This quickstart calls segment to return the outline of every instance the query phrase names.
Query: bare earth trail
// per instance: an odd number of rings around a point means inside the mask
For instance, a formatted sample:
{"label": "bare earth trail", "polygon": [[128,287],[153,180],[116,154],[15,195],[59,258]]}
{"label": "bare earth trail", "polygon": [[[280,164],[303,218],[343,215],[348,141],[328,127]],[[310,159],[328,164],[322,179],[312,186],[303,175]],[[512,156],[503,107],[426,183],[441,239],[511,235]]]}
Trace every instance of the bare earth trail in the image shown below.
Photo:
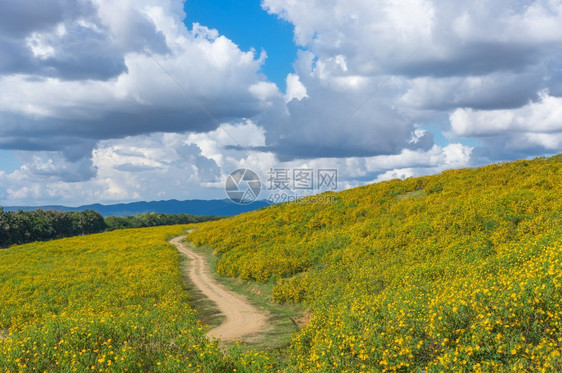
{"label": "bare earth trail", "polygon": [[191,250],[181,241],[186,236],[181,236],[170,240],[170,243],[176,246],[179,252],[190,258],[188,275],[195,286],[207,297],[216,304],[220,311],[225,317],[224,323],[206,333],[208,337],[221,339],[223,341],[227,341],[240,340],[251,335],[265,330],[267,325],[267,316],[261,312],[252,305],[243,297],[227,289],[216,281],[209,273],[209,267],[205,258],[201,255]]}

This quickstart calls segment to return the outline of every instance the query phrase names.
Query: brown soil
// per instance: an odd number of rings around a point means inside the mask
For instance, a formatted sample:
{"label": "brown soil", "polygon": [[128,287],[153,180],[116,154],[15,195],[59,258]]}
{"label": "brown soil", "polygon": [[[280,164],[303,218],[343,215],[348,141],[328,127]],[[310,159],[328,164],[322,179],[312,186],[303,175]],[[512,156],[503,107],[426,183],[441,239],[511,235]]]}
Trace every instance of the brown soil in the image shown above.
{"label": "brown soil", "polygon": [[223,285],[219,284],[210,274],[209,267],[205,258],[201,255],[189,249],[181,240],[186,236],[182,236],[173,239],[169,242],[176,246],[179,252],[183,254],[190,259],[188,275],[193,284],[207,297],[216,304],[221,313],[226,317],[222,324],[208,332],[207,336],[213,338],[218,338],[224,341],[243,340],[244,338],[262,331],[267,327],[267,316],[261,312],[252,305],[242,296],[226,289]]}

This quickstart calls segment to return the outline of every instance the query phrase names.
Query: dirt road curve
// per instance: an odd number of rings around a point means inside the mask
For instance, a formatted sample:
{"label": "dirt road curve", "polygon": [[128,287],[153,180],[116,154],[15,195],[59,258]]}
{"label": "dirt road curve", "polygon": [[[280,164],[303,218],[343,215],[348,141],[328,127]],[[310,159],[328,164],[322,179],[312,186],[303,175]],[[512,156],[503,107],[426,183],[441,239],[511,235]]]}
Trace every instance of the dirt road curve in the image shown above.
{"label": "dirt road curve", "polygon": [[245,299],[241,296],[228,290],[222,285],[215,281],[210,274],[207,262],[203,256],[190,250],[180,241],[186,236],[182,236],[173,239],[169,242],[176,246],[179,252],[187,256],[190,260],[188,273],[190,278],[193,283],[202,293],[216,304],[225,318],[224,322],[220,325],[207,333],[207,337],[218,338],[224,341],[241,340],[245,337],[263,330],[266,325],[267,317],[253,306]]}

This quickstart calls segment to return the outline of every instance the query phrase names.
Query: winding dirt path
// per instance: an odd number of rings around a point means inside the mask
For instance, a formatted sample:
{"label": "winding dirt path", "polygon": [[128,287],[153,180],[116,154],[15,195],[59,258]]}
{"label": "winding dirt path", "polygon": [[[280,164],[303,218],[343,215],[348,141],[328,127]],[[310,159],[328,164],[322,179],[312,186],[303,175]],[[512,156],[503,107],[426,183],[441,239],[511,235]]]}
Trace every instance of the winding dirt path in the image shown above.
{"label": "winding dirt path", "polygon": [[266,326],[267,317],[253,306],[243,297],[227,289],[213,279],[209,272],[209,267],[205,258],[201,255],[191,250],[181,241],[186,236],[180,236],[171,240],[170,243],[176,246],[179,252],[190,258],[188,275],[195,286],[207,297],[216,304],[220,311],[225,317],[224,323],[206,333],[208,337],[221,339],[223,341],[228,341],[239,340],[250,335],[264,330]]}

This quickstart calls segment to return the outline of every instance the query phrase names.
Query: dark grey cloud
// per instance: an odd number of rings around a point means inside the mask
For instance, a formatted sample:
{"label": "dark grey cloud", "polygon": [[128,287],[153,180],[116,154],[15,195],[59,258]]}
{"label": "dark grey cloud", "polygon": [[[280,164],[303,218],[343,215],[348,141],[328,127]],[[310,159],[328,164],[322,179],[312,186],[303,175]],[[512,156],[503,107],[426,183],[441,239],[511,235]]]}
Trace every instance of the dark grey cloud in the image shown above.
{"label": "dark grey cloud", "polygon": [[[38,151],[46,151],[61,150],[70,159],[77,159],[90,154],[97,141],[109,139],[121,138],[158,132],[179,133],[188,131],[195,132],[207,132],[217,128],[216,124],[201,108],[186,100],[185,108],[170,109],[146,107],[139,107],[137,112],[123,112],[113,111],[100,113],[99,117],[90,119],[44,118],[31,118],[27,115],[17,114],[0,114],[0,148],[17,150]],[[236,118],[254,116],[257,112],[250,102],[240,102],[240,106],[233,109],[225,107],[215,109],[209,105],[216,120],[223,122]]]}
{"label": "dark grey cloud", "polygon": [[3,35],[18,38],[23,38],[32,32],[46,30],[58,23],[63,21],[68,16],[74,16],[84,13],[88,13],[89,4],[83,1],[61,0],[43,0],[39,1],[31,0],[3,0],[0,15],[0,33]]}
{"label": "dark grey cloud", "polygon": [[65,36],[56,39],[51,45],[56,51],[53,57],[42,59],[34,59],[34,69],[26,71],[22,70],[17,72],[69,80],[82,80],[86,79],[99,80],[106,80],[117,76],[126,71],[124,60],[124,52],[115,46],[112,41],[111,35],[73,24]]}
{"label": "dark grey cloud", "polygon": [[79,182],[88,180],[95,176],[97,169],[93,164],[91,156],[85,156],[75,160],[70,161],[58,152],[37,152],[35,153],[20,153],[20,156],[25,165],[19,172],[23,173],[29,179],[33,180],[38,183],[63,181],[64,182]]}
{"label": "dark grey cloud", "polygon": [[430,149],[433,145],[433,139],[429,134],[416,143],[410,142],[415,128],[414,123],[408,115],[392,105],[385,95],[375,96],[359,109],[360,104],[371,95],[381,79],[373,79],[371,84],[366,84],[360,89],[345,90],[333,87],[329,88],[302,73],[303,83],[307,88],[308,97],[300,101],[293,100],[287,104],[287,110],[268,112],[257,118],[258,123],[267,123],[267,146],[259,149],[275,152],[282,161],[300,158],[309,158],[330,157],[334,158],[361,157],[400,153],[402,149]]}
{"label": "dark grey cloud", "polygon": [[491,42],[474,42],[462,43],[462,48],[451,46],[450,55],[440,58],[423,54],[420,58],[416,58],[401,70],[401,74],[408,77],[430,76],[435,77],[468,76],[477,76],[486,75],[497,71],[523,73],[527,67],[543,62],[545,57],[553,53],[560,44],[551,43],[539,44],[528,43],[516,44],[509,44],[496,41]]}
{"label": "dark grey cloud", "polygon": [[2,34],[0,34],[0,74],[5,74],[16,73],[20,71],[31,71],[38,68],[33,60],[33,56],[30,50],[23,44],[21,40],[9,38]]}
{"label": "dark grey cloud", "polygon": [[547,69],[548,73],[544,75],[546,80],[547,78],[548,84],[546,87],[549,91],[552,96],[562,97],[562,63],[559,61],[562,61],[562,47],[560,52],[557,57],[548,63]]}
{"label": "dark grey cloud", "polygon": [[67,160],[71,162],[76,162],[91,156],[91,153],[96,144],[95,140],[85,138],[59,135],[59,136],[54,135],[42,136],[39,134],[32,136],[5,136],[0,132],[0,149],[18,150],[30,152],[59,152]]}
{"label": "dark grey cloud", "polygon": [[[164,37],[144,15],[135,10],[126,16],[126,25],[119,35],[114,34],[98,16],[96,6],[89,1],[81,1],[49,0],[40,2],[27,0],[22,1],[6,0],[2,5],[0,20],[0,74],[25,74],[46,77],[53,77],[66,80],[81,80],[85,79],[102,80],[113,78],[126,71],[124,59],[125,54],[132,51],[142,52],[147,48],[156,53],[165,53],[169,51]],[[33,53],[34,46],[39,51],[43,50],[43,54]],[[50,49],[52,53],[46,52],[45,48]]]}
{"label": "dark grey cloud", "polygon": [[538,98],[538,92],[552,85],[553,81],[545,78],[546,70],[540,66],[521,73],[504,72],[494,73],[488,75],[472,77],[454,77],[438,79],[424,78],[414,80],[409,90],[401,97],[401,103],[420,108],[446,112],[459,107],[470,108],[481,110],[506,109],[518,108]]}
{"label": "dark grey cloud", "polygon": [[546,150],[542,145],[535,143],[529,143],[522,140],[521,136],[515,133],[501,134],[503,135],[481,137],[478,139],[482,142],[482,146],[477,146],[473,149],[472,156],[474,163],[479,165],[483,165],[501,161],[510,161],[535,157],[542,154],[549,154],[554,155],[560,151]]}
{"label": "dark grey cloud", "polygon": [[24,137],[8,136],[2,136],[0,139],[0,148],[4,149],[13,150],[36,151],[52,151],[60,149],[61,145],[53,143],[42,143],[40,138],[32,138],[32,139]]}

